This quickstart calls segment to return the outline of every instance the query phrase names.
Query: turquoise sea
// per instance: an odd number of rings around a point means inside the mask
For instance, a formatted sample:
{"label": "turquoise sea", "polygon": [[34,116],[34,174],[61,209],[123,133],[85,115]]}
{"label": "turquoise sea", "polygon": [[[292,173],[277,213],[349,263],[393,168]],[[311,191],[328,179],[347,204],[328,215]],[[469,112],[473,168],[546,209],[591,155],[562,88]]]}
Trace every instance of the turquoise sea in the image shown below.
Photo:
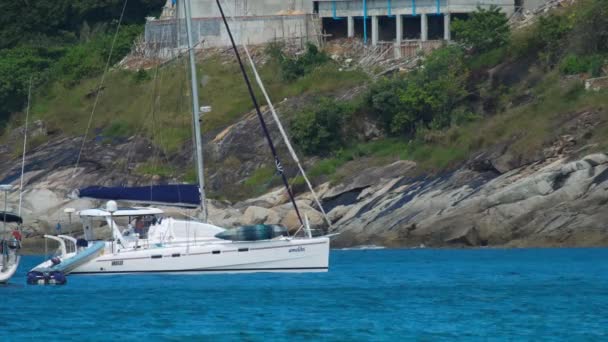
{"label": "turquoise sea", "polygon": [[411,250],[332,250],[330,272],[320,274],[168,275],[72,276],[66,286],[48,287],[25,285],[25,271],[40,261],[42,257],[25,257],[18,274],[9,285],[0,287],[0,340],[75,340],[79,341],[176,340],[216,341],[227,340],[268,341],[275,340],[374,341],[393,340],[563,340],[608,341],[608,249],[491,249],[453,250],[415,249]]}

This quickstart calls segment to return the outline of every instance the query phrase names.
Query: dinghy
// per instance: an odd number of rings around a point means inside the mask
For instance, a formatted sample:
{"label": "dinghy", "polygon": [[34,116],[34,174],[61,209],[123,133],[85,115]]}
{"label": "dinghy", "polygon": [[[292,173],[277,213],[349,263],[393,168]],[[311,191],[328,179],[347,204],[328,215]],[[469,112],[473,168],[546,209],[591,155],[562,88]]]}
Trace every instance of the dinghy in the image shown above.
{"label": "dinghy", "polygon": [[[27,283],[31,285],[63,285],[67,283],[67,275],[77,268],[91,261],[99,256],[103,253],[105,246],[104,242],[98,241],[89,246],[87,241],[83,239],[78,240],[72,237],[64,235],[53,236],[45,235],[46,239],[57,241],[59,243],[58,254],[39,265],[27,273]],[[71,244],[71,248],[72,252],[68,252],[67,243]]]}

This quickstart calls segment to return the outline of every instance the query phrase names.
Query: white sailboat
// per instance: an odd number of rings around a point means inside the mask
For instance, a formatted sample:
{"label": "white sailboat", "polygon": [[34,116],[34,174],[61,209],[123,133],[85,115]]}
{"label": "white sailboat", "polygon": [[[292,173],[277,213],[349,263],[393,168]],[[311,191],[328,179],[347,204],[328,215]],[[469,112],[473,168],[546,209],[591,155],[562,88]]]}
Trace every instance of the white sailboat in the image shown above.
{"label": "white sailboat", "polygon": [[[0,185],[0,191],[4,191],[4,211],[0,213],[0,219],[3,223],[3,229],[0,241],[0,284],[6,283],[10,280],[17,270],[21,259],[20,253],[22,236],[21,231],[21,226],[23,222],[21,215],[23,192],[25,162],[25,158],[27,149],[27,141],[29,114],[31,98],[31,94],[33,79],[30,78],[28,93],[28,98],[25,121],[23,145],[19,192],[19,205],[17,214],[7,212],[8,194],[14,187],[10,184],[4,184]],[[7,229],[7,223],[11,223],[17,225],[12,229]]]}
{"label": "white sailboat", "polygon": [[[28,273],[28,284],[64,283],[66,274],[114,274],[137,273],[205,273],[280,272],[324,272],[328,271],[330,240],[328,236],[313,237],[306,217],[299,212],[270,136],[233,41],[233,46],[277,166],[277,170],[281,174],[294,207],[302,225],[300,236],[290,236],[285,228],[277,225],[254,225],[227,229],[208,223],[205,199],[201,133],[199,118],[198,92],[190,14],[190,0],[184,0],[190,62],[194,133],[198,186],[174,185],[133,188],[88,188],[80,190],[80,196],[109,200],[103,208],[83,210],[78,213],[83,223],[84,237],[77,240],[67,236],[47,237],[60,243],[59,254],[37,266]],[[149,207],[118,207],[114,200],[126,200],[131,202],[170,203],[181,206],[196,205],[201,208],[202,221],[178,219],[166,216],[162,210]],[[111,237],[104,240],[97,236],[100,230],[108,232]],[[227,22],[225,22],[229,33],[232,38]]]}
{"label": "white sailboat", "polygon": [[15,214],[6,212],[8,191],[12,190],[12,185],[0,185],[0,190],[5,191],[5,202],[4,211],[0,213],[0,219],[3,223],[3,228],[2,235],[0,239],[0,284],[8,282],[15,273],[19,265],[20,259],[19,251],[21,247],[21,234],[18,229],[7,229],[7,223],[13,223],[18,225],[22,225],[22,218]]}

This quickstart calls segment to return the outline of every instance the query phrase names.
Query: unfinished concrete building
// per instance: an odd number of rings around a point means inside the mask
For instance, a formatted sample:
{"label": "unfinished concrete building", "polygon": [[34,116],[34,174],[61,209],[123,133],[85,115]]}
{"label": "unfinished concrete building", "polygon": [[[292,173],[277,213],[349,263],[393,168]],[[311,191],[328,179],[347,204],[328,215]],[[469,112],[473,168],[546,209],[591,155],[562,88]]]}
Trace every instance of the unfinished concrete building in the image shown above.
{"label": "unfinished concrete building", "polygon": [[[514,12],[516,0],[486,0],[479,2],[468,0],[223,0],[226,14],[235,19],[230,23],[238,41],[250,44],[259,44],[277,40],[302,42],[309,41],[320,42],[321,38],[330,39],[352,37],[359,37],[369,45],[388,44],[400,47],[416,42],[419,46],[432,44],[451,39],[450,26],[452,18],[463,17],[480,7],[498,6],[508,17]],[[168,0],[162,15],[159,19],[149,18],[146,26],[145,39],[147,44],[161,49],[166,48],[184,47],[186,42],[185,27],[179,19],[183,17],[183,12],[179,5],[180,1]],[[191,0],[194,36],[196,42],[205,47],[222,46],[229,46],[229,39],[220,17],[215,0]],[[396,49],[396,55],[400,54],[401,49]]]}
{"label": "unfinished concrete building", "polygon": [[[309,0],[223,0],[224,13],[228,16],[232,31],[237,41],[252,44],[259,44],[277,40],[292,40],[300,42],[317,39],[321,37],[320,25],[313,13],[313,2]],[[168,0],[160,18],[148,18],[145,33],[145,40],[147,44],[160,49],[165,48],[184,47],[186,43],[185,24],[179,19],[184,17],[181,1]],[[195,42],[205,47],[229,46],[230,42],[218,9],[215,0],[190,0],[193,20],[193,33]]]}
{"label": "unfinished concrete building", "polygon": [[487,8],[492,5],[498,6],[508,16],[513,13],[515,6],[514,0],[485,0],[481,2],[466,0],[320,0],[315,2],[315,10],[322,19],[323,30],[332,37],[360,37],[375,46],[379,41],[400,43],[405,40],[418,40],[422,41],[435,40],[450,40],[450,25],[452,17],[465,17],[469,13],[474,12],[478,6]]}

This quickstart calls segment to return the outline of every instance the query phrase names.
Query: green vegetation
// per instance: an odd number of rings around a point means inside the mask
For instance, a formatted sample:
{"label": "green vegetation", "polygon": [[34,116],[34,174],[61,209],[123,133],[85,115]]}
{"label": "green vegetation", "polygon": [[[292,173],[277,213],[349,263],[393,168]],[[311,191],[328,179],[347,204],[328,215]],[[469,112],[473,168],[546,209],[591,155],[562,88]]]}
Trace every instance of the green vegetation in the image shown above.
{"label": "green vegetation", "polygon": [[306,43],[306,50],[304,54],[298,57],[286,55],[283,51],[284,45],[281,43],[272,43],[267,47],[267,52],[280,67],[282,79],[287,82],[296,80],[310,73],[318,67],[330,61],[329,56],[324,52],[319,50],[317,46],[311,43]]}
{"label": "green vegetation", "polygon": [[493,5],[487,9],[478,7],[476,12],[473,12],[467,20],[461,20],[457,19],[453,22],[452,26],[456,39],[466,47],[477,53],[482,53],[504,46],[509,43],[510,33],[507,17],[498,6]]}
{"label": "green vegetation", "polygon": [[440,129],[450,126],[457,108],[467,94],[465,87],[468,73],[464,63],[464,55],[462,50],[455,45],[437,50],[430,54],[425,61],[423,67],[416,70],[405,76],[400,75],[393,78],[383,80],[373,86],[367,96],[367,103],[371,111],[377,114],[386,131],[394,135],[403,135],[408,136],[414,134],[417,129],[428,128]]}
{"label": "green vegetation", "polygon": [[122,0],[95,1],[87,0],[39,0],[26,2],[12,1],[3,1],[0,5],[0,125],[9,119],[11,113],[21,110],[25,105],[30,78],[32,78],[36,89],[57,81],[72,85],[84,78],[98,75],[105,67],[114,33],[124,5],[127,4],[122,22],[122,26],[116,42],[110,63],[114,64],[125,56],[130,50],[134,38],[141,33],[145,16],[159,10],[164,3],[164,0],[138,0],[126,2]]}
{"label": "green vegetation", "polygon": [[[134,71],[114,70],[107,74],[93,121],[93,129],[110,138],[142,135],[152,139],[166,154],[176,152],[191,136],[191,113],[185,59],[180,59],[156,69]],[[32,118],[43,120],[51,130],[71,135],[81,135],[86,128],[100,80],[98,76],[84,78],[75,83],[63,81],[50,82],[40,88],[33,94]],[[253,108],[237,64],[233,62],[225,62],[225,57],[211,56],[198,63],[199,75],[207,80],[207,86],[201,88],[201,103],[211,105],[214,110],[203,117],[203,132],[216,131],[238,121],[242,116]],[[276,72],[276,65],[269,63],[258,68],[272,98],[280,99],[297,95],[315,95],[356,86],[368,79],[362,71],[340,71],[335,64],[327,62],[294,81],[286,82]],[[262,99],[261,92],[257,90],[258,98]]]}
{"label": "green vegetation", "polygon": [[160,160],[152,160],[138,166],[135,172],[142,175],[153,176],[170,177],[175,175],[175,170],[171,167],[167,165]]}
{"label": "green vegetation", "polygon": [[604,56],[600,55],[580,56],[572,55],[568,55],[560,62],[559,69],[563,74],[570,75],[580,74],[587,73],[594,77],[600,76],[602,66],[605,64],[606,60]]}
{"label": "green vegetation", "polygon": [[[369,87],[368,92],[350,104],[351,111],[343,114],[347,118],[367,118],[383,129],[387,138],[366,142],[358,127],[346,126],[348,139],[340,139],[324,146],[332,146],[330,155],[315,164],[309,173],[318,180],[335,180],[356,174],[358,168],[349,166],[351,161],[359,159],[367,165],[401,159],[416,160],[423,170],[441,170],[462,163],[473,153],[505,143],[509,153],[524,161],[533,159],[536,154],[561,135],[570,133],[562,123],[579,112],[590,111],[600,115],[601,120],[593,132],[587,135],[588,145],[584,151],[607,148],[608,142],[602,135],[608,134],[608,91],[586,92],[581,78],[564,78],[563,75],[586,74],[593,77],[606,75],[608,50],[608,0],[585,0],[570,8],[557,10],[546,16],[530,27],[511,33],[507,25],[507,19],[497,8],[481,9],[467,21],[457,21],[453,27],[458,45],[444,47],[430,54],[416,71],[380,79]],[[314,137],[317,132],[323,133],[331,126],[321,127],[318,123],[310,126],[310,134]],[[298,114],[304,122],[310,121],[311,113],[305,110]],[[320,155],[318,150],[300,146],[305,153]],[[295,131],[304,137],[299,126]]]}
{"label": "green vegetation", "polygon": [[[88,0],[37,0],[35,1],[3,1],[0,5],[0,49],[11,48],[24,45],[37,46],[44,48],[67,44],[73,44],[82,39],[86,39],[86,34],[92,31],[104,30],[103,26],[112,26],[120,17],[125,1],[121,0],[106,0],[102,1]],[[145,16],[158,13],[165,2],[164,0],[129,0],[126,4],[123,19],[123,24],[141,24],[145,22]]]}
{"label": "green vegetation", "polygon": [[305,153],[312,154],[325,154],[344,144],[347,139],[345,127],[353,110],[349,103],[342,102],[327,98],[321,98],[317,103],[304,110],[296,116],[291,124],[291,131],[294,141]]}

